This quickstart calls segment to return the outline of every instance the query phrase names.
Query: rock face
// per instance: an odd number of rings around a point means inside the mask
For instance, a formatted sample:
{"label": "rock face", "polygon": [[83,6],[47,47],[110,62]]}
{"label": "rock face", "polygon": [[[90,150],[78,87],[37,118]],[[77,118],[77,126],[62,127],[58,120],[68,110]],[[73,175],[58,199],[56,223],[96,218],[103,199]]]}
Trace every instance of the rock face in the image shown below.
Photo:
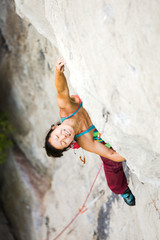
{"label": "rock face", "polygon": [[17,239],[36,239],[36,238],[40,231],[43,220],[44,209],[42,205],[43,199],[46,192],[49,188],[49,184],[47,180],[34,170],[25,156],[18,147],[14,147],[13,152],[9,154],[8,160],[3,167],[3,173],[1,173],[1,199],[4,205],[5,211],[13,229],[13,233]]}
{"label": "rock face", "polygon": [[10,231],[8,224],[8,223],[3,212],[1,208],[0,209],[0,230],[1,240],[14,240],[14,239],[11,232]]}
{"label": "rock face", "polygon": [[44,1],[40,5],[38,0],[31,1],[25,0],[23,1],[15,0],[17,12],[23,17],[25,17],[42,33],[52,41],[52,44],[58,48],[60,53],[65,57],[70,73],[71,84],[85,101],[87,109],[93,109],[94,105],[94,112],[90,111],[93,120],[99,129],[101,125],[100,121],[103,105],[110,113],[109,122],[105,132],[105,137],[109,139],[126,158],[131,168],[142,181],[149,182],[159,183],[160,168],[159,163],[159,131],[157,131],[159,124],[159,114],[160,100],[159,96],[160,82],[156,79],[160,74],[160,70],[158,66],[160,58],[160,49],[157,44],[160,38],[159,27],[159,1],[147,1],[145,5],[141,2],[137,1],[133,3],[129,1],[120,1],[117,5],[117,1],[108,2],[93,0],[86,0],[84,6],[80,0],[72,1]]}
{"label": "rock face", "polygon": [[102,170],[89,201],[93,200],[98,195],[100,190],[105,190],[105,195],[98,200],[87,212],[79,217],[62,237],[62,239],[70,240],[80,239],[107,240],[120,239],[143,240],[160,240],[160,196],[159,187],[160,183],[159,146],[159,115],[160,100],[159,96],[160,82],[158,78],[160,71],[158,64],[160,59],[160,49],[158,44],[160,40],[159,24],[160,20],[159,12],[160,2],[146,0],[145,4],[140,1],[120,1],[86,0],[83,4],[81,0],[59,1],[15,0],[17,15],[15,11],[14,0],[1,1],[0,3],[0,102],[1,108],[5,108],[8,112],[14,129],[13,135],[15,146],[9,153],[7,162],[0,166],[1,198],[7,217],[14,231],[14,236],[19,240],[51,240],[66,226],[76,213],[83,202],[87,194],[100,165],[100,157],[84,152],[87,159],[86,167],[81,163],[78,157],[83,154],[80,149],[74,155],[74,151],[67,152],[63,158],[55,160],[47,158],[43,148],[45,135],[51,124],[59,120],[59,116],[56,101],[56,92],[54,84],[54,66],[59,56],[64,56],[67,63],[66,75],[72,92],[77,92],[83,100],[84,105],[98,129],[102,130],[104,122],[103,112],[107,110],[110,114],[104,131],[103,138],[111,143],[116,150],[126,157],[129,170],[129,184],[136,197],[136,207],[131,208],[126,205],[119,196],[113,195],[107,187],[103,171]]}

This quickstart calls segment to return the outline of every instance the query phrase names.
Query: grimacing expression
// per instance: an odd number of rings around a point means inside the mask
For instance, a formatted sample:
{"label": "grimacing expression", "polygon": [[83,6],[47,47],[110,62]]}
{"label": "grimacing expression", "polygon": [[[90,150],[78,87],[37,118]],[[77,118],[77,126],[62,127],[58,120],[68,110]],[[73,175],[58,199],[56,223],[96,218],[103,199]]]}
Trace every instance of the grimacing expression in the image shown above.
{"label": "grimacing expression", "polygon": [[70,144],[74,139],[74,134],[75,136],[73,128],[67,125],[63,124],[60,125],[58,125],[60,126],[56,125],[51,128],[54,130],[51,134],[49,139],[49,143],[54,147],[58,149],[63,149],[69,146]]}

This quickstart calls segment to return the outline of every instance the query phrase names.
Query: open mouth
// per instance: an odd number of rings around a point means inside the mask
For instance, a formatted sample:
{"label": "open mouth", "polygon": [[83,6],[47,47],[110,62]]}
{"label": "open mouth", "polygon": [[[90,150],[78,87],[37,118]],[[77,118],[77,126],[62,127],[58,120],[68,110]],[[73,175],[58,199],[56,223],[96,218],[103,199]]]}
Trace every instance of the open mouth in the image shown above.
{"label": "open mouth", "polygon": [[68,130],[64,129],[65,134],[67,134],[67,136],[71,136],[71,134]]}

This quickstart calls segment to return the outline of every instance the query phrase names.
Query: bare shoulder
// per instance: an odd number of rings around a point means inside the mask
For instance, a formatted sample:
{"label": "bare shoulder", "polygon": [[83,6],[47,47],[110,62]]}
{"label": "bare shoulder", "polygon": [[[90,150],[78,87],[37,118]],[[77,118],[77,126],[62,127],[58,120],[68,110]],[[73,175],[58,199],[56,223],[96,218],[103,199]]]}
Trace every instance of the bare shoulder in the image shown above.
{"label": "bare shoulder", "polygon": [[64,116],[66,114],[74,112],[78,107],[80,103],[81,100],[80,99],[77,95],[72,95],[64,98],[60,97],[57,97],[57,103],[60,109],[60,115]]}
{"label": "bare shoulder", "polygon": [[87,151],[94,152],[94,147],[93,132],[95,130],[91,130],[91,131],[81,136],[76,140],[80,147]]}
{"label": "bare shoulder", "polygon": [[78,140],[78,144],[85,150],[90,152],[95,153],[102,156],[105,154],[103,153],[109,153],[114,151],[108,148],[103,144],[99,142],[98,141],[93,139],[93,133],[89,133],[85,135],[84,134],[84,138],[83,136]]}

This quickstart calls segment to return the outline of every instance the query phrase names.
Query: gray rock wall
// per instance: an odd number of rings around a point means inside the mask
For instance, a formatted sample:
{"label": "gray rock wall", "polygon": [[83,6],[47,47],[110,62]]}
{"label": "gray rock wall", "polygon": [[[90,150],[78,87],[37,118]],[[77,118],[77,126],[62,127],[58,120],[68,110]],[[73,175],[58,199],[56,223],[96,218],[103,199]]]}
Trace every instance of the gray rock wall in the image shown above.
{"label": "gray rock wall", "polygon": [[1,240],[14,240],[12,233],[10,230],[10,227],[4,213],[3,212],[3,211],[0,207],[0,228]]}
{"label": "gray rock wall", "polygon": [[136,207],[131,208],[126,205],[120,197],[113,194],[109,190],[102,170],[90,198],[89,203],[97,196],[101,190],[105,190],[105,194],[85,213],[79,217],[61,238],[68,240],[83,239],[104,240],[108,239],[159,240],[160,236],[160,205],[159,178],[160,174],[159,159],[159,85],[158,76],[160,76],[158,64],[160,54],[159,43],[159,1],[118,1],[95,1],[86,0],[83,4],[80,0],[72,1],[23,1],[15,0],[17,12],[21,17],[16,14],[13,1],[0,1],[0,81],[1,85],[0,92],[1,107],[8,111],[14,130],[13,137],[16,145],[10,152],[6,163],[0,166],[1,198],[7,217],[14,229],[14,234],[18,240],[51,240],[63,229],[78,211],[88,192],[101,163],[99,157],[85,152],[87,162],[85,166],[79,161],[79,156],[83,154],[80,149],[75,153],[69,150],[62,159],[51,159],[46,156],[43,147],[45,135],[51,124],[59,120],[59,115],[56,100],[56,93],[54,83],[54,66],[59,56],[64,56],[67,62],[66,74],[72,92],[77,92],[83,100],[84,104],[97,128],[101,131],[104,122],[103,113],[104,109],[110,112],[107,124],[106,123],[103,138],[111,143],[116,150],[126,157],[129,168],[128,182],[136,197]]}
{"label": "gray rock wall", "polygon": [[[60,53],[65,57],[70,73],[71,84],[85,101],[85,105],[87,109],[95,109],[90,114],[98,129],[101,127],[102,111],[103,106],[110,112],[110,117],[109,122],[105,131],[105,138],[109,140],[126,158],[131,168],[142,181],[155,183],[159,185],[159,177],[160,172],[159,163],[159,133],[158,129],[159,123],[159,109],[160,103],[159,94],[160,84],[157,77],[160,75],[158,64],[160,59],[160,49],[158,45],[160,39],[159,30],[159,0],[141,2],[138,0],[134,2],[121,0],[117,5],[117,1],[87,0],[83,5],[81,0],[71,1],[44,1],[40,5],[38,0],[30,1],[23,1],[16,0],[16,7],[18,14],[23,17],[27,18],[37,29],[47,37],[49,33],[53,45],[57,47]],[[44,26],[44,22],[48,24],[48,29]],[[50,25],[54,34],[50,32]],[[145,168],[145,172],[139,169]],[[44,34],[46,30],[48,34]]]}

